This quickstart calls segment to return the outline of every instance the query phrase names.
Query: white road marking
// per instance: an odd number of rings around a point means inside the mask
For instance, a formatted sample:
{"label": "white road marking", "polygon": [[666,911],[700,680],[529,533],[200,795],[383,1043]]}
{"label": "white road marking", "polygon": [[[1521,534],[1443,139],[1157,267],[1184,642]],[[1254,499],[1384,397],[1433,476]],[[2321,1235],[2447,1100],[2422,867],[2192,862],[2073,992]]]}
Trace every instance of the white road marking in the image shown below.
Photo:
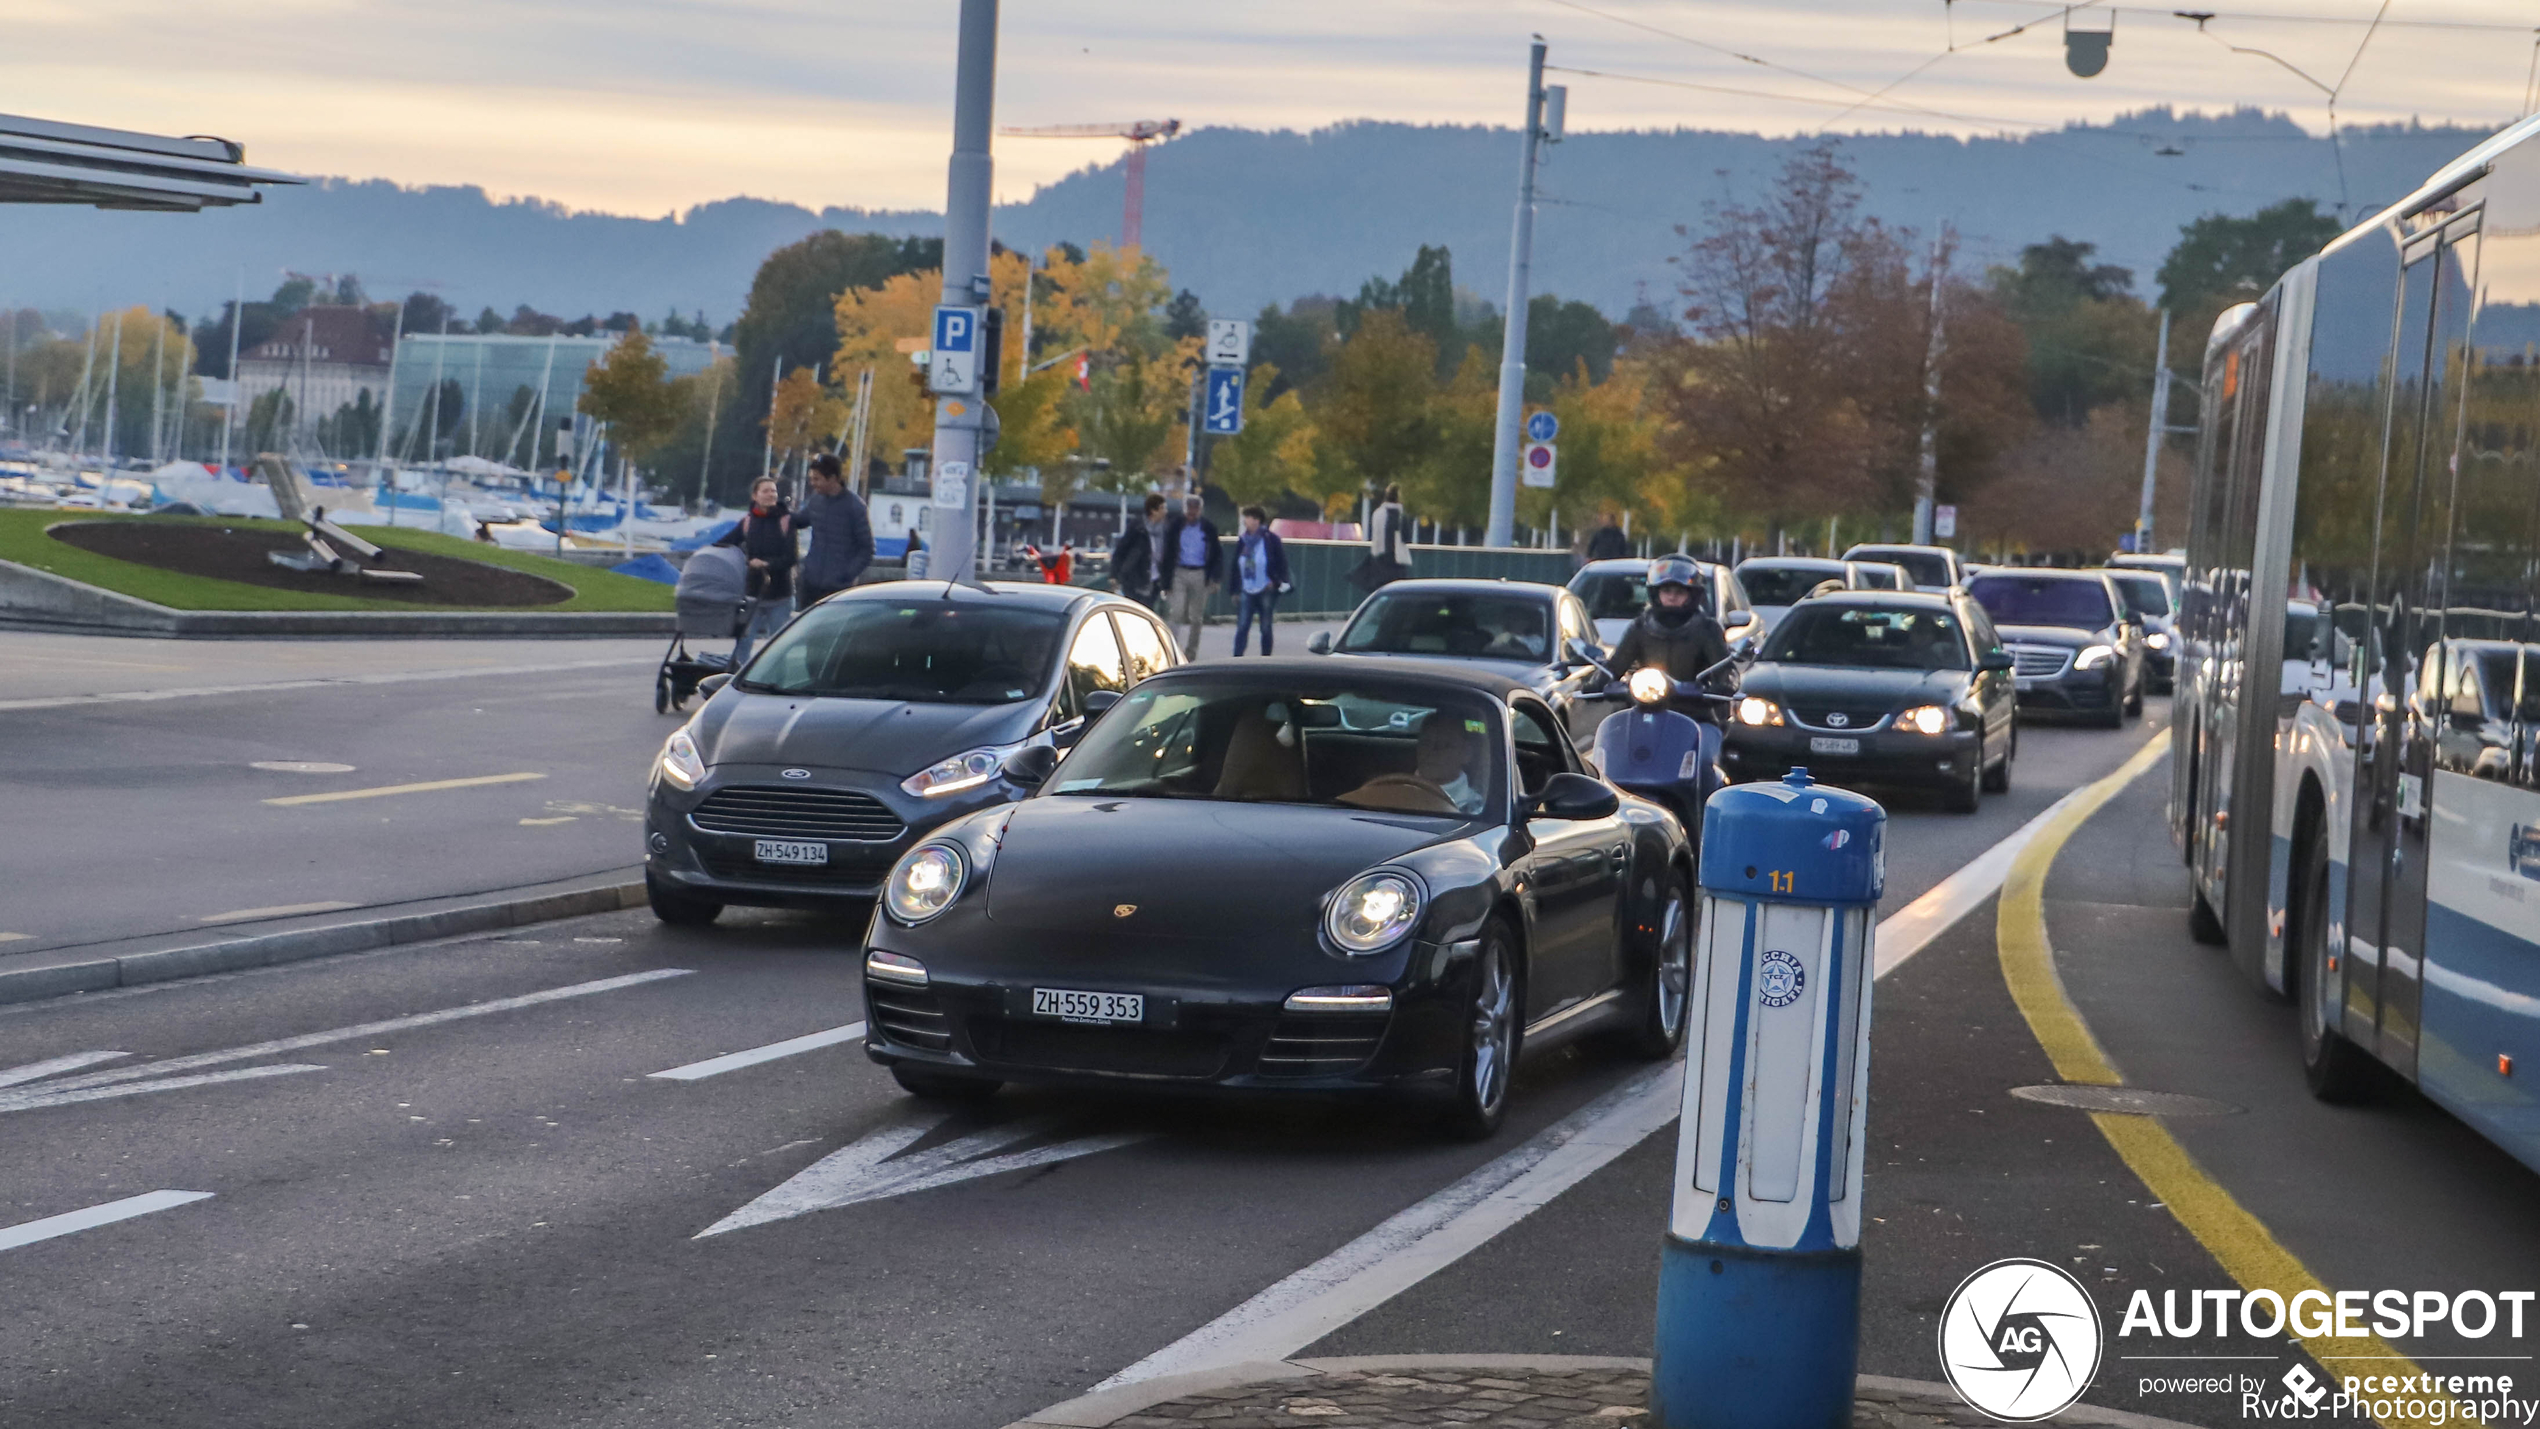
{"label": "white road marking", "polygon": [[441,681],[461,677],[544,674],[566,670],[611,668],[657,664],[657,656],[505,666],[488,666],[225,685],[0,700],[0,711],[31,710],[104,703],[149,702],[186,698],[334,687]]}
{"label": "white road marking", "polygon": [[866,1031],[866,1022],[858,1022],[649,1074],[650,1078],[680,1081],[695,1081],[769,1061],[861,1039]]}
{"label": "white road marking", "polygon": [[506,774],[473,776],[360,789],[343,790],[263,799],[265,805],[280,807],[291,807],[419,793],[543,780],[548,776],[539,772],[517,772]]}
{"label": "white road marking", "polygon": [[2075,789],[1881,922],[1877,927],[1875,976],[1883,977],[1924,948],[1999,891],[2013,861],[2055,815],[2083,791]]}
{"label": "white road marking", "polygon": [[206,924],[219,924],[344,910],[360,906],[350,901],[322,901],[308,903],[237,910],[200,917],[199,921]]}
{"label": "white road marking", "polygon": [[194,1075],[58,1090],[55,1083],[32,1086],[0,1104],[0,1112],[27,1110],[200,1086],[326,1070],[324,1064],[281,1064]]}
{"label": "white road marking", "polygon": [[130,1068],[91,1073],[0,1092],[0,1112],[16,1110],[33,1101],[54,1099],[64,1092],[152,1078],[347,1041],[372,1039],[381,1035],[601,993],[689,975],[693,970],[673,968],[630,974],[479,1003],[284,1038],[241,1047],[174,1058]]}
{"label": "white road marking", "polygon": [[0,1088],[129,1056],[125,1051],[91,1051],[65,1055],[9,1068],[0,1068]]}
{"label": "white road marking", "polygon": [[822,1210],[892,1197],[1103,1152],[1150,1139],[1155,1133],[1142,1131],[1096,1134],[1014,1153],[994,1154],[1001,1148],[1051,1132],[1062,1122],[1055,1116],[1028,1117],[989,1128],[906,1158],[892,1159],[941,1124],[949,1114],[937,1110],[879,1130],[821,1160],[697,1235],[697,1239]]}
{"label": "white road marking", "polygon": [[0,932],[0,943],[19,941],[32,940],[35,935],[13,932]]}
{"label": "white road marking", "polygon": [[336,762],[289,760],[252,761],[249,767],[263,771],[314,774],[348,773],[356,771],[354,765]]}
{"label": "white road marking", "polygon": [[192,1191],[160,1190],[0,1229],[0,1250],[5,1250],[210,1198],[213,1193]]}

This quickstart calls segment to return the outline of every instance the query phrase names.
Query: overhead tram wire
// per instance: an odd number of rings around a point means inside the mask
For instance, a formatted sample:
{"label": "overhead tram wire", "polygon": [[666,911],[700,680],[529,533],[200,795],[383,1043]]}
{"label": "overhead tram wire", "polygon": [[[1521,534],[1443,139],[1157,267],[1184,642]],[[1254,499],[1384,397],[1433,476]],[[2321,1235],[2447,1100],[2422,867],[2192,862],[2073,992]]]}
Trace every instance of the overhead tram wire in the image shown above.
{"label": "overhead tram wire", "polygon": [[[2494,22],[2428,19],[2367,20],[2359,17],[2288,13],[2267,11],[2211,11],[2212,18],[2243,22],[2330,25],[2475,31],[2530,33],[2532,27]],[[2057,5],[2040,0],[1951,0],[1952,4],[1989,5],[2005,8],[2041,8],[2046,12],[2027,24],[2061,15],[2065,10],[2082,7]],[[2179,15],[2173,7],[2106,4],[2095,7],[2113,13],[2168,18]]]}

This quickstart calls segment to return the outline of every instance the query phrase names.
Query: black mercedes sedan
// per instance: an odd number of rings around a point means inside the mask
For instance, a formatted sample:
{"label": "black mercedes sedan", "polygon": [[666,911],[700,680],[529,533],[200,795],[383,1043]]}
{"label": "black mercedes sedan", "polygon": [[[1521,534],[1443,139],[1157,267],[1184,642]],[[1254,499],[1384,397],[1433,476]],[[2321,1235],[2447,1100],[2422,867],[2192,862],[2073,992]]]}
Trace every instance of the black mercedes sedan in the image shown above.
{"label": "black mercedes sedan", "polygon": [[1971,579],[1967,591],[1991,618],[2014,662],[2014,675],[2021,712],[2077,716],[2113,729],[2141,711],[2146,681],[2145,631],[2106,571],[1997,567]]}
{"label": "black mercedes sedan", "polygon": [[2018,746],[2011,655],[2001,648],[1985,615],[1962,591],[1944,593],[1846,592],[1811,598],[1793,606],[1765,638],[1757,661],[1747,669],[1725,733],[1723,766],[1734,780],[1777,778],[1800,765],[1828,781],[1937,788],[1952,811],[1976,811],[1982,793],[2007,791]]}
{"label": "black mercedes sedan", "polygon": [[1682,1039],[1691,962],[1693,875],[1684,828],[1669,814],[1586,773],[1546,703],[1521,681],[1443,666],[1292,658],[1188,666],[1145,680],[1101,716],[1071,752],[1031,751],[1007,775],[1039,784],[1030,797],[948,823],[897,861],[866,940],[867,1051],[918,1096],[978,1096],[1004,1082],[1396,1095],[1432,1101],[1461,1135],[1488,1136],[1502,1120],[1515,1058],[1597,1032],[1650,1059],[1670,1055]]}
{"label": "black mercedes sedan", "polygon": [[937,825],[1018,796],[1006,767],[1025,748],[1070,743],[1100,706],[1145,676],[1182,663],[1172,637],[1146,608],[1092,590],[1038,584],[898,582],[852,588],[802,612],[668,740],[654,763],[646,810],[646,886],[656,916],[675,925],[710,923],[726,904],[821,908],[870,900],[899,856]]}

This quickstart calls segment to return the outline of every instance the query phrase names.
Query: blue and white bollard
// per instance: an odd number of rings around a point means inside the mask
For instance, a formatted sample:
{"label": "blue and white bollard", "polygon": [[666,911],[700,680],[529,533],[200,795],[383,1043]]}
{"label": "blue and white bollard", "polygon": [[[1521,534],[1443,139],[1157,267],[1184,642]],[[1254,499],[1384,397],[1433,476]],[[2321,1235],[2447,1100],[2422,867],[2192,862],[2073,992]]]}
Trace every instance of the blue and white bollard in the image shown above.
{"label": "blue and white bollard", "polygon": [[1652,1395],[1658,1429],[1843,1429],[1851,1423],[1859,1321],[1861,1204],[1872,979],[1872,930],[1883,885],[1884,809],[1864,796],[1812,783],[1803,768],[1779,782],[1727,787],[1705,804],[1699,881],[1703,896],[1670,1230],[1662,1254]]}

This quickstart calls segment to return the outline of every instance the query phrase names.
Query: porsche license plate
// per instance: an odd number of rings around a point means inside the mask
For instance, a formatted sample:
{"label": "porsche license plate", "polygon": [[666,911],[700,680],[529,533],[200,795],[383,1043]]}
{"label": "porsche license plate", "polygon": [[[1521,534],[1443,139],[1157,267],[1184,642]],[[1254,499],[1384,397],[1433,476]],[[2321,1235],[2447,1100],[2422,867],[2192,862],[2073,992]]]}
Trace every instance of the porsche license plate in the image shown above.
{"label": "porsche license plate", "polygon": [[758,862],[795,865],[825,865],[829,860],[829,849],[827,843],[760,839],[755,842],[754,855]]}
{"label": "porsche license plate", "polygon": [[1810,753],[1822,755],[1857,755],[1860,750],[1860,740],[1856,737],[1842,737],[1812,736],[1810,740]]}
{"label": "porsche license plate", "polygon": [[1144,1001],[1143,995],[1108,993],[1036,987],[1032,989],[1032,1011],[1034,1015],[1056,1017],[1069,1021],[1106,1023],[1143,1021]]}

